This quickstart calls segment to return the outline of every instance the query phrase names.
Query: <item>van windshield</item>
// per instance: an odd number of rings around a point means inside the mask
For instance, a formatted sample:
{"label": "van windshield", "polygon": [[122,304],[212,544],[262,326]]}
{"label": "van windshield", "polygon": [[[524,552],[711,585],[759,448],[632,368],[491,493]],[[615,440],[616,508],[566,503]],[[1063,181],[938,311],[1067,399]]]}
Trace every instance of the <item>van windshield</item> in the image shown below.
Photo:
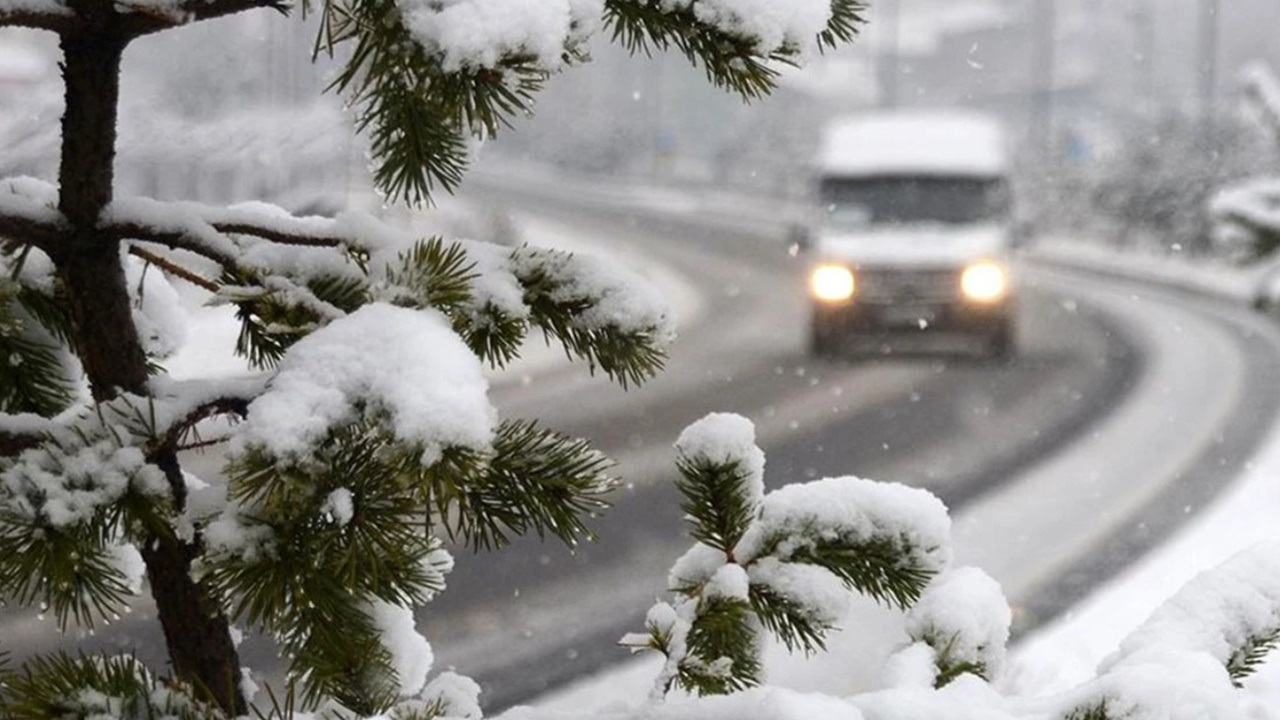
{"label": "van windshield", "polygon": [[824,180],[821,187],[821,197],[826,216],[826,224],[837,227],[863,227],[868,225],[929,223],[970,224],[1003,219],[1010,208],[1006,182],[1000,178],[898,176],[866,178],[836,178]]}

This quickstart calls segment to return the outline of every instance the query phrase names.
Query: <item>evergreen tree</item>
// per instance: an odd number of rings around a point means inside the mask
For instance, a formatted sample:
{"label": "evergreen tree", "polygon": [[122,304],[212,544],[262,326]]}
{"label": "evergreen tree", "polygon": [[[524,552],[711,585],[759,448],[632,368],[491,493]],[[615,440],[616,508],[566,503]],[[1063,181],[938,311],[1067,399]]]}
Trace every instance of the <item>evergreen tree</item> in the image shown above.
{"label": "evergreen tree", "polygon": [[[528,531],[572,542],[591,537],[584,519],[605,505],[609,463],[585,444],[522,420],[499,421],[485,398],[479,363],[506,364],[529,332],[540,331],[624,386],[643,382],[661,367],[671,326],[660,306],[640,304],[630,280],[565,253],[406,237],[365,217],[294,218],[266,206],[219,208],[114,198],[114,167],[121,57],[133,42],[180,26],[261,8],[293,12],[282,0],[0,0],[0,25],[40,29],[60,37],[65,100],[57,184],[17,177],[0,184],[0,589],[0,600],[47,609],[61,628],[89,627],[118,613],[144,571],[165,635],[174,677],[162,679],[133,659],[61,655],[29,661],[0,675],[0,717],[219,717],[247,711],[231,621],[273,634],[290,660],[291,692],[276,710],[323,707],[417,719],[464,714],[457,689],[471,687],[446,673],[428,685],[387,637],[412,633],[411,610],[441,591],[452,561],[440,546],[445,537],[488,549]],[[586,41],[599,27],[634,52],[675,49],[703,68],[710,81],[750,99],[771,91],[777,74],[769,62],[791,63],[855,37],[861,0],[779,0],[772,25],[730,3],[661,0],[460,1],[326,0],[302,5],[322,20],[315,52],[337,55],[343,64],[332,89],[347,95],[372,146],[375,183],[390,199],[422,204],[463,177],[467,139],[492,135],[513,115],[526,112],[549,74],[586,60]],[[219,383],[176,382],[163,372],[164,340],[148,330],[148,272],[180,278],[235,306],[242,327],[236,350],[264,373],[257,379]],[[197,426],[217,416],[235,418],[222,505],[212,510],[188,502],[198,487],[183,472],[177,452],[203,443]],[[809,643],[814,628],[777,615],[796,639]],[[725,622],[738,622],[744,608],[730,602]],[[818,545],[813,563],[840,551]]]}

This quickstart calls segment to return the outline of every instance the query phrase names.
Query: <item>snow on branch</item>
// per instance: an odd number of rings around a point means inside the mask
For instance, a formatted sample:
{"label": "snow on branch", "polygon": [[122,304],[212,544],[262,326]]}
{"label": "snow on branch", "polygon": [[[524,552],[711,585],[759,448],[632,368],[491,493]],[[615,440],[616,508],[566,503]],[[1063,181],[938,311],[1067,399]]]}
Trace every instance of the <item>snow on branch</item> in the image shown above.
{"label": "snow on branch", "polygon": [[118,9],[126,12],[121,21],[125,34],[130,37],[137,37],[196,22],[224,17],[255,9],[269,8],[287,16],[291,7],[290,3],[277,0],[188,0],[184,2],[174,2],[170,0],[120,0],[115,3]]}
{"label": "snow on branch", "polygon": [[298,218],[266,205],[257,203],[229,208],[219,208],[188,202],[161,202],[146,198],[129,198],[115,201],[105,209],[98,228],[116,239],[151,242],[195,253],[219,263],[229,270],[237,268],[243,245],[235,236],[247,236],[283,245],[310,247],[364,249],[340,222],[323,218]]}
{"label": "snow on branch", "polygon": [[21,452],[44,442],[46,433],[54,427],[53,421],[32,413],[22,413],[16,414],[0,413],[0,457],[14,456]]}
{"label": "snow on branch", "polygon": [[[0,239],[26,245],[32,245],[46,250],[56,245],[67,230],[67,221],[57,209],[57,190],[48,184],[28,177],[16,177],[0,180]],[[0,11],[0,25],[3,24],[3,11]]]}
{"label": "snow on branch", "polygon": [[1254,112],[1260,122],[1270,133],[1275,141],[1280,142],[1280,81],[1267,63],[1259,60],[1249,63],[1240,72],[1240,83],[1246,107]]}
{"label": "snow on branch", "polygon": [[[725,694],[759,684],[762,631],[767,631],[792,650],[823,650],[826,634],[839,624],[855,591],[903,609],[913,607],[931,581],[950,564],[950,522],[943,504],[924,490],[845,477],[794,485],[763,495],[763,455],[755,445],[752,423],[733,414],[713,414],[687,428],[677,443],[678,488],[685,497],[682,507],[697,543],[674,564],[668,580],[676,600],[655,605],[647,617],[645,632],[628,635],[620,642],[635,649],[659,651],[668,658],[650,696],[660,700],[676,685],[700,694]],[[926,625],[944,625],[943,634],[965,636],[957,644],[959,672],[999,663],[1004,648],[988,648],[990,639],[1002,640],[983,624],[978,632],[935,611]],[[992,595],[986,592],[974,602],[984,604]]]}
{"label": "snow on branch", "polygon": [[0,5],[0,27],[23,27],[60,33],[73,28],[76,22],[76,15],[65,3],[58,0],[4,0]]}

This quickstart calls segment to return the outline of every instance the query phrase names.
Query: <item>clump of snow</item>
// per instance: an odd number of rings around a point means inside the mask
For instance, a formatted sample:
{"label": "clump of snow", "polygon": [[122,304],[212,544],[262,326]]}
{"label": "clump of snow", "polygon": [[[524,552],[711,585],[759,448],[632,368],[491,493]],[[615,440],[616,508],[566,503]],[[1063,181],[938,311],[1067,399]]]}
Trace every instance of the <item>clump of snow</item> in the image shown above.
{"label": "clump of snow", "polygon": [[769,545],[782,538],[770,554],[785,561],[799,552],[811,549],[819,541],[865,542],[874,538],[889,540],[905,555],[904,562],[909,561],[927,571],[937,573],[945,569],[951,560],[950,520],[945,507],[935,496],[923,490],[894,483],[880,483],[852,477],[839,477],[783,487],[766,495],[762,503],[759,520],[752,525],[735,550],[735,556],[745,563],[770,550]]}
{"label": "clump of snow", "polygon": [[[445,583],[445,577],[454,569],[455,561],[451,553],[439,545],[442,543],[437,538],[434,542],[434,547],[425,555],[422,561],[422,567],[427,577],[425,584],[444,589]],[[434,597],[434,593],[425,593],[428,600]]]}
{"label": "clump of snow", "polygon": [[423,688],[422,697],[429,704],[436,705],[440,708],[442,720],[480,720],[483,716],[479,703],[480,687],[474,680],[451,671],[441,673]]}
{"label": "clump of snow", "polygon": [[[749,689],[735,694],[694,699],[674,699],[664,702],[653,702],[636,708],[622,707],[616,705],[575,712],[549,712],[527,707],[518,707],[501,714],[501,720],[800,720],[863,720],[864,716],[847,701],[818,693],[802,693],[782,688],[763,687]],[[916,716],[904,716],[894,720],[916,720]],[[949,716],[940,715],[933,716],[941,720]]]}
{"label": "clump of snow", "polygon": [[716,465],[726,465],[736,463],[746,475],[744,486],[751,500],[757,502],[764,497],[764,474],[765,458],[762,450],[756,446],[754,425],[747,419],[739,415],[726,413],[713,413],[690,425],[681,433],[674,446],[680,455],[690,460],[701,459]]}
{"label": "clump of snow", "polygon": [[659,347],[668,345],[675,338],[675,317],[659,291],[644,278],[619,264],[593,257],[539,249],[523,248],[513,253],[512,264],[517,277],[527,278],[545,274],[557,284],[549,299],[555,302],[570,304],[582,302],[589,303],[588,309],[575,318],[575,322],[587,329],[596,330],[615,328],[624,332],[649,332]]}
{"label": "clump of snow", "polygon": [[0,179],[0,214],[11,217],[24,219],[44,224],[59,225],[65,224],[65,219],[57,209],[58,192],[56,187],[44,181],[24,176]]}
{"label": "clump of snow", "polygon": [[930,688],[934,686],[938,672],[933,648],[925,642],[914,642],[897,651],[886,660],[883,670],[883,680],[886,688]]}
{"label": "clump of snow", "polygon": [[848,699],[857,716],[865,720],[1015,720],[1044,720],[1061,718],[1065,716],[1046,712],[1041,708],[1030,708],[1002,697],[985,682],[973,675],[964,675],[940,689],[913,687],[901,687],[856,695]]}
{"label": "clump of snow", "polygon": [[434,661],[434,657],[430,644],[415,628],[413,609],[374,599],[368,606],[369,615],[380,634],[381,642],[391,655],[393,668],[399,681],[401,695],[413,695],[422,689]]}
{"label": "clump of snow", "polygon": [[513,273],[511,265],[512,249],[490,243],[471,241],[464,241],[463,246],[468,258],[474,263],[476,276],[471,283],[471,304],[475,313],[489,304],[505,315],[515,319],[528,319],[529,309],[524,301],[524,290]]}
{"label": "clump of snow", "polygon": [[750,565],[750,578],[753,584],[764,586],[777,595],[793,603],[797,612],[818,627],[835,626],[845,614],[851,600],[851,594],[839,577],[822,567],[810,564],[784,562],[772,557],[765,557]]}
{"label": "clump of snow", "polygon": [[496,423],[496,412],[487,399],[487,384],[479,361],[440,314],[373,303],[300,339],[285,355],[266,392],[253,402],[232,452],[259,446],[283,458],[306,458],[331,430],[357,421],[361,416],[379,419],[383,413],[397,439],[423,447],[425,464],[434,463],[446,445],[488,449]]}
{"label": "clump of snow", "polygon": [[673,564],[668,577],[668,584],[670,588],[696,587],[705,583],[728,561],[724,552],[701,543],[696,543]]}
{"label": "clump of snow", "polygon": [[1067,694],[1057,702],[1059,713],[1063,715],[1080,708],[1097,707],[1105,703],[1108,716],[1128,720],[1245,720],[1239,691],[1232,685],[1224,667],[1207,652],[1170,651],[1129,658],[1095,680]]}
{"label": "clump of snow", "polygon": [[945,660],[951,663],[970,662],[982,665],[987,680],[993,680],[1003,668],[1012,617],[1011,611],[998,583],[979,568],[966,567],[953,569],[935,578],[914,607],[908,613],[906,629],[913,640],[927,642]]}
{"label": "clump of snow", "polygon": [[740,565],[732,564],[727,564],[720,567],[712,576],[703,589],[703,596],[709,598],[720,598],[736,600],[748,600],[750,580],[745,570]]}
{"label": "clump of snow", "polygon": [[748,41],[754,52],[763,55],[794,48],[807,55],[817,49],[817,36],[826,29],[831,17],[831,4],[829,0],[789,0],[783,3],[772,0],[662,0],[661,5],[665,10],[691,10],[696,18],[722,32]]}
{"label": "clump of snow", "polygon": [[125,585],[128,590],[135,594],[141,593],[146,575],[146,567],[142,557],[136,546],[128,543],[107,546],[111,565],[118,571],[125,580]]}
{"label": "clump of snow", "polygon": [[238,507],[230,505],[205,525],[202,534],[206,559],[216,559],[226,557],[237,557],[250,564],[270,557],[274,551],[275,535],[267,524],[246,521]]}
{"label": "clump of snow", "polygon": [[91,412],[72,425],[56,427],[49,432],[50,441],[21,453],[0,475],[0,501],[16,516],[60,528],[67,528],[86,523],[130,492],[159,498],[168,492],[168,484],[160,468],[148,463],[141,448],[129,443],[141,441],[126,428],[111,422],[105,416]]}
{"label": "clump of snow", "polygon": [[348,488],[337,488],[328,495],[321,508],[321,513],[329,517],[340,526],[346,526],[351,520],[354,515],[354,507],[352,493]]}
{"label": "clump of snow", "polygon": [[445,72],[497,68],[504,59],[514,55],[531,56],[538,65],[549,70],[561,68],[567,48],[585,39],[585,34],[597,28],[604,0],[406,0],[399,0],[398,4],[410,34],[430,53],[439,55]]}
{"label": "clump of snow", "polygon": [[1268,541],[1239,553],[1222,565],[1202,573],[1186,585],[1160,608],[1140,627],[1122,642],[1118,653],[1103,662],[1103,670],[1118,667],[1146,657],[1157,657],[1178,652],[1204,652],[1225,666],[1239,650],[1280,630],[1280,568],[1275,560],[1280,556],[1280,541]]}
{"label": "clump of snow", "polygon": [[160,270],[148,266],[139,259],[125,255],[123,260],[133,307],[133,319],[144,349],[147,353],[162,359],[170,357],[184,345],[187,339],[188,318],[178,294]]}

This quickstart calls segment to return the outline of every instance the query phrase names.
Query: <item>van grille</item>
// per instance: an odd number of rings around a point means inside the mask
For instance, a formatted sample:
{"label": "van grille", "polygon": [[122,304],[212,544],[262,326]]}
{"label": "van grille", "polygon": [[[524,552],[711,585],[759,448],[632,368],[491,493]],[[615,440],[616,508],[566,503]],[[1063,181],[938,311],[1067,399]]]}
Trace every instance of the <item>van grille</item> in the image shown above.
{"label": "van grille", "polygon": [[884,268],[862,268],[857,271],[858,287],[858,297],[865,301],[876,302],[900,302],[907,301],[950,302],[958,296],[959,271],[951,269],[928,270]]}

